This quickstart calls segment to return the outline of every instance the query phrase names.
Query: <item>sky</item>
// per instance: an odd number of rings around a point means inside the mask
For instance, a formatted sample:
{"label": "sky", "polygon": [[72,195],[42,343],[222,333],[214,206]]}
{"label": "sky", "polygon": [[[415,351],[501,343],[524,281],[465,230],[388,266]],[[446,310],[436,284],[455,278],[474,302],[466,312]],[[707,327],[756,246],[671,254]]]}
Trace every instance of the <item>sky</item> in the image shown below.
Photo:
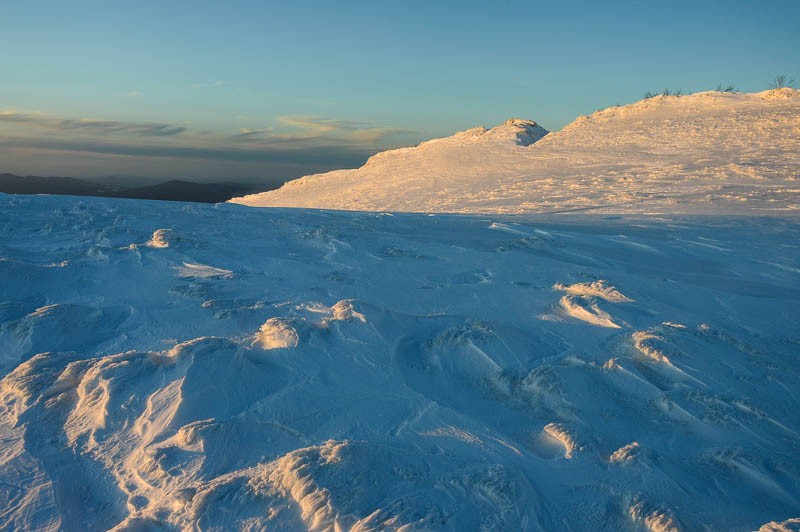
{"label": "sky", "polygon": [[745,92],[762,91],[778,73],[800,79],[800,0],[591,1],[378,1],[136,0],[3,0],[0,4],[0,171],[22,175],[125,176],[273,183],[319,171],[359,166],[372,154],[480,125],[491,127],[511,117],[531,118],[550,131],[558,130],[578,116],[613,105],[635,102],[646,92],[667,88],[696,92],[730,84]]}

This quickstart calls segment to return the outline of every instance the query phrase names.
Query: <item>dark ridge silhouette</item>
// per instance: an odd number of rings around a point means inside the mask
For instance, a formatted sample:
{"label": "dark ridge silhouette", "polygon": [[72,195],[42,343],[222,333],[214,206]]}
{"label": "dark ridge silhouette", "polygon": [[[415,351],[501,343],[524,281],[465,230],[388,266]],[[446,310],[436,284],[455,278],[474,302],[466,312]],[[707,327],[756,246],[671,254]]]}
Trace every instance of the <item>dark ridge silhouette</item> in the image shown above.
{"label": "dark ridge silhouette", "polygon": [[249,193],[259,187],[243,185],[236,183],[199,183],[177,180],[173,180],[160,184],[134,188],[124,191],[124,197],[142,199],[153,199],[213,203],[222,202],[234,197]]}
{"label": "dark ridge silhouette", "polygon": [[94,183],[74,178],[64,177],[51,177],[19,176],[7,174],[0,174],[0,191],[12,194],[62,194],[96,196],[112,196],[116,193],[122,191],[122,187],[115,187],[100,183]]}
{"label": "dark ridge silhouette", "polygon": [[0,175],[0,192],[11,194],[46,194],[109,197],[212,203],[223,202],[235,197],[276,188],[275,186],[246,184],[229,182],[221,183],[200,183],[178,180],[173,180],[154,185],[142,186],[123,186],[115,184],[105,183],[99,180],[85,180],[67,177],[52,177],[20,176],[6,173]]}

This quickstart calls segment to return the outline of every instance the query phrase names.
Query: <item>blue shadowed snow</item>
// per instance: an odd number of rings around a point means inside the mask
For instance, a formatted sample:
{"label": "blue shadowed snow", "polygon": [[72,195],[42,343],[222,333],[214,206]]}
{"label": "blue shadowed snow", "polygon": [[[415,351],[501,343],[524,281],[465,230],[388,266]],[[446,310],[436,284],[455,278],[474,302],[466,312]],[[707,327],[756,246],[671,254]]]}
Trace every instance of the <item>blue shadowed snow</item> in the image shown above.
{"label": "blue shadowed snow", "polygon": [[0,195],[0,498],[3,522],[11,528],[90,529],[159,524],[165,527],[319,529],[331,527],[516,530],[669,528],[747,530],[800,515],[800,230],[793,218],[571,216],[566,218],[353,213],[62,197]]}

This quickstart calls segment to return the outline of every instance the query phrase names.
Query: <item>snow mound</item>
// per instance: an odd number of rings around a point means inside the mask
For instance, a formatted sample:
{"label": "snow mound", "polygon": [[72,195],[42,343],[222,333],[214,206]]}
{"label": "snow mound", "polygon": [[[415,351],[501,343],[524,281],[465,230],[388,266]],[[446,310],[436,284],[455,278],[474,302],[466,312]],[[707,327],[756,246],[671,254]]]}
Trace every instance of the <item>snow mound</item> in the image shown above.
{"label": "snow mound", "polygon": [[511,142],[521,146],[528,146],[533,144],[541,139],[549,133],[534,121],[518,118],[513,118],[508,120],[499,126],[486,131],[480,138],[481,141],[501,142]]}
{"label": "snow mound", "polygon": [[620,325],[614,322],[611,315],[599,308],[595,302],[590,299],[578,298],[571,296],[563,296],[558,303],[561,311],[564,315],[596,326],[610,328],[620,328]]}
{"label": "snow mound", "polygon": [[174,239],[173,231],[170,229],[158,229],[153,232],[151,239],[146,243],[147,246],[157,248],[165,248],[170,246],[170,244]]}
{"label": "snow mound", "polygon": [[99,346],[118,335],[116,330],[130,315],[130,309],[124,305],[109,307],[94,305],[89,306],[72,303],[57,303],[40,307],[18,318],[5,321],[0,325],[0,367],[11,367],[35,354],[56,349],[65,350],[90,350]]}
{"label": "snow mound", "polygon": [[650,508],[648,504],[640,500],[629,508],[629,514],[632,521],[636,524],[643,525],[649,532],[680,532],[682,529],[677,520],[671,512]]}
{"label": "snow mound", "polygon": [[564,448],[564,458],[569,459],[573,458],[575,452],[583,450],[576,442],[573,436],[563,424],[549,423],[543,428],[543,432],[561,444]]}
{"label": "snow mound", "polygon": [[609,285],[603,279],[589,283],[578,283],[568,286],[561,283],[556,283],[553,288],[567,293],[568,294],[580,296],[595,296],[613,303],[632,302],[633,300],[625,296],[614,287]]}
{"label": "snow mound", "polygon": [[611,463],[618,464],[624,464],[632,462],[635,460],[640,451],[640,445],[636,441],[619,448],[610,455],[609,460]]}
{"label": "snow mound", "polygon": [[203,264],[183,262],[181,266],[176,268],[178,271],[178,277],[185,278],[196,278],[200,279],[219,278],[230,278],[234,276],[232,271]]}
{"label": "snow mound", "polygon": [[800,518],[793,518],[780,522],[772,521],[761,526],[758,530],[758,532],[796,532],[800,531]]}
{"label": "snow mound", "polygon": [[279,318],[270,318],[261,326],[259,331],[255,336],[254,345],[258,345],[264,349],[271,349],[297,347],[299,340],[299,336],[296,330],[292,326],[290,320]]}
{"label": "snow mound", "polygon": [[356,320],[366,324],[366,318],[364,314],[355,311],[351,300],[341,300],[333,305],[331,308],[331,319],[334,321],[351,321]]}
{"label": "snow mound", "polygon": [[654,361],[667,364],[671,364],[670,360],[660,347],[664,342],[664,338],[648,331],[638,331],[633,333],[632,338],[636,349],[645,357]]}
{"label": "snow mound", "polygon": [[660,213],[729,214],[800,213],[800,98],[794,89],[780,89],[753,94],[710,92],[681,96],[660,96],[580,117],[560,131],[549,134],[534,122],[514,118],[492,129],[475,128],[444,138],[431,140],[414,147],[387,151],[373,156],[360,168],[307,176],[288,182],[278,190],[231,199],[234,203],[266,207],[299,207],[350,210],[473,213],[544,213],[591,210],[618,213]]}

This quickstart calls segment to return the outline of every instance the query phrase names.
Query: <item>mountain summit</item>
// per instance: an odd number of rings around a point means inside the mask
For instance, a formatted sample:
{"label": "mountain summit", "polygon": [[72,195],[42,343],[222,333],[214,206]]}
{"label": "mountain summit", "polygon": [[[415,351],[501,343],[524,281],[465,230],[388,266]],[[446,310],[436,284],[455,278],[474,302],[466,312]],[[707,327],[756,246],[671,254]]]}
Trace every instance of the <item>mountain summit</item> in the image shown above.
{"label": "mountain summit", "polygon": [[624,106],[612,107],[577,119],[559,132],[549,133],[534,121],[513,119],[491,129],[477,127],[412,147],[378,153],[360,168],[312,175],[288,182],[278,190],[237,198],[230,201],[253,206],[317,208],[351,210],[479,213],[541,213],[591,209],[622,213],[684,213],[797,212],[800,208],[800,190],[796,184],[800,174],[800,92],[789,88],[750,94],[709,91],[686,96],[658,96]]}
{"label": "mountain summit", "polygon": [[506,121],[502,124],[490,129],[483,127],[479,127],[455,134],[454,138],[465,139],[463,138],[472,137],[479,142],[508,142],[517,144],[521,146],[528,146],[536,142],[549,133],[547,130],[538,125],[535,121],[518,118],[513,118]]}
{"label": "mountain summit", "polygon": [[516,118],[512,118],[503,123],[502,125],[493,129],[499,134],[508,130],[513,131],[517,138],[518,145],[526,146],[535,143],[550,132],[539,126],[535,121]]}

